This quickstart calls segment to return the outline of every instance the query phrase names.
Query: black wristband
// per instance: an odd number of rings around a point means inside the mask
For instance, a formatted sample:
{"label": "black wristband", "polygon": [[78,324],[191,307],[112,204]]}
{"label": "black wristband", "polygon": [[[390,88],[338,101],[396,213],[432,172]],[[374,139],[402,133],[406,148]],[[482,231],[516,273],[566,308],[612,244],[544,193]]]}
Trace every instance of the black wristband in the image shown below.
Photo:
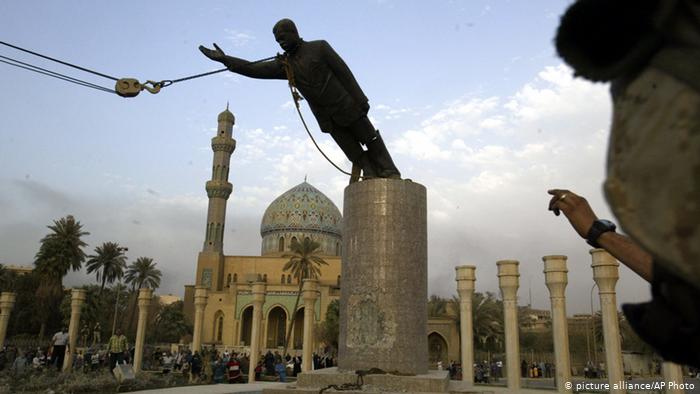
{"label": "black wristband", "polygon": [[595,248],[601,248],[597,241],[602,234],[609,231],[615,232],[616,228],[616,225],[610,221],[605,219],[601,219],[594,221],[586,236],[586,242],[590,245]]}

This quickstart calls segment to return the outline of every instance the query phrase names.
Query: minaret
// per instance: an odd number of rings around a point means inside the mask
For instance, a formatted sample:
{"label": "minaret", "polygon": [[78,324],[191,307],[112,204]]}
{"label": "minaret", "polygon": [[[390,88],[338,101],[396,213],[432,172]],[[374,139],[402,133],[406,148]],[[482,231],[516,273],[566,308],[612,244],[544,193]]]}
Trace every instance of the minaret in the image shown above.
{"label": "minaret", "polygon": [[206,183],[206,189],[209,200],[207,219],[206,235],[202,252],[216,252],[223,253],[223,239],[227,199],[232,191],[232,184],[228,182],[230,159],[235,148],[236,142],[232,137],[232,129],[235,122],[234,116],[227,108],[218,115],[218,127],[217,135],[210,140],[213,152],[212,179]]}
{"label": "minaret", "polygon": [[235,147],[236,142],[232,137],[232,131],[235,120],[234,116],[228,109],[228,104],[226,110],[218,115],[218,122],[217,135],[211,139],[213,153],[212,177],[206,184],[206,189],[209,200],[204,245],[198,259],[196,285],[216,291],[223,289],[223,274],[224,267],[223,242],[227,200],[232,192],[232,185],[228,180],[230,159]]}

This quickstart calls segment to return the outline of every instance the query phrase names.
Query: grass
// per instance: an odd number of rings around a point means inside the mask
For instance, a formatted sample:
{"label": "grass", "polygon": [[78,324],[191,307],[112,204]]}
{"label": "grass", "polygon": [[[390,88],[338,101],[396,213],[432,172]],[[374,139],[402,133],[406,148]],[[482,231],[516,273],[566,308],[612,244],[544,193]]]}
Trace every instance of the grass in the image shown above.
{"label": "grass", "polygon": [[4,371],[0,375],[0,393],[19,393],[66,394],[93,393],[108,394],[160,388],[183,386],[187,385],[187,380],[180,374],[140,373],[134,380],[126,381],[120,384],[109,372],[84,373],[80,372],[70,373],[59,373],[53,370],[38,372],[30,372],[21,376],[16,376]]}

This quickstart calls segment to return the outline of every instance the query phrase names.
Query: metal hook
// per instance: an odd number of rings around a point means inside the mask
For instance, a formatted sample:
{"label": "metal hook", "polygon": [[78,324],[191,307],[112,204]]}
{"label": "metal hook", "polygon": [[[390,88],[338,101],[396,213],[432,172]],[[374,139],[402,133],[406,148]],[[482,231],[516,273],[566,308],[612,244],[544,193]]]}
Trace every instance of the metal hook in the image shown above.
{"label": "metal hook", "polygon": [[[142,85],[142,89],[144,89],[148,91],[153,94],[156,94],[160,92],[161,86],[162,86],[160,82],[156,82],[151,80],[148,80],[147,82]],[[151,86],[153,87],[146,86],[149,84],[153,85]]]}

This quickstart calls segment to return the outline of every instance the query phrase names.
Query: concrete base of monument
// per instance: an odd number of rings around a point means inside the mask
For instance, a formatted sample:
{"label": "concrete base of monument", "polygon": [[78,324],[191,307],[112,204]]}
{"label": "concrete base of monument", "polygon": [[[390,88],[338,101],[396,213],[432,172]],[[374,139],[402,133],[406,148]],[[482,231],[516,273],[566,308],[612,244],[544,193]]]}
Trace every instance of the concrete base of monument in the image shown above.
{"label": "concrete base of monument", "polygon": [[285,387],[264,388],[263,394],[319,394],[321,389],[327,388],[324,392],[332,393],[334,392],[346,394],[375,393],[417,393],[422,394],[455,393],[465,394],[472,393],[493,392],[489,389],[481,390],[477,388],[451,384],[447,371],[430,371],[426,374],[410,376],[385,374],[375,374],[363,376],[363,385],[359,388],[353,388],[341,391],[328,387],[332,385],[340,387],[345,384],[358,384],[357,373],[350,371],[341,371],[336,368],[328,368],[300,374],[297,378],[296,384],[290,384]]}
{"label": "concrete base of monument", "polygon": [[297,382],[288,384],[284,386],[278,383],[273,387],[264,387],[261,394],[319,394],[321,390],[325,388],[324,393],[349,394],[369,394],[373,393],[390,394],[405,394],[409,393],[422,394],[521,394],[548,394],[557,391],[553,389],[547,390],[527,389],[511,390],[506,387],[482,385],[474,385],[464,381],[450,380],[447,371],[430,371],[426,374],[410,376],[383,374],[364,375],[362,388],[351,388],[347,390],[338,390],[327,387],[334,385],[340,387],[344,384],[357,384],[357,375],[351,371],[340,371],[336,368],[327,368],[300,374],[297,378]]}

